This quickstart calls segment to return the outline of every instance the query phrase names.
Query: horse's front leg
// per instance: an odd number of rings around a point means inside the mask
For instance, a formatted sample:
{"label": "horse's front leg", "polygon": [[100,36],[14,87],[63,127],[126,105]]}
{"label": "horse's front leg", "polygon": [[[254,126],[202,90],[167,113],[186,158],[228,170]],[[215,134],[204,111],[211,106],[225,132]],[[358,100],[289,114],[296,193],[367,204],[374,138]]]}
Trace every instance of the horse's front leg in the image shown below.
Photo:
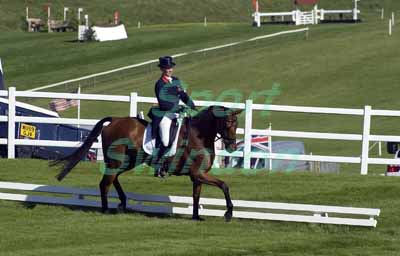
{"label": "horse's front leg", "polygon": [[199,215],[199,202],[202,185],[201,183],[197,181],[193,181],[193,212],[192,219],[195,220],[201,221],[203,220]]}
{"label": "horse's front leg", "polygon": [[201,173],[199,176],[199,181],[202,183],[211,185],[219,187],[223,192],[225,197],[227,210],[224,216],[226,221],[228,222],[232,219],[233,213],[233,204],[231,199],[228,185],[223,181],[216,178],[212,176],[207,173]]}
{"label": "horse's front leg", "polygon": [[229,187],[228,186],[225,182],[221,181],[222,183],[220,187],[223,191],[225,196],[226,202],[227,210],[224,216],[226,221],[228,222],[232,219],[233,215],[233,203],[232,203],[229,191]]}

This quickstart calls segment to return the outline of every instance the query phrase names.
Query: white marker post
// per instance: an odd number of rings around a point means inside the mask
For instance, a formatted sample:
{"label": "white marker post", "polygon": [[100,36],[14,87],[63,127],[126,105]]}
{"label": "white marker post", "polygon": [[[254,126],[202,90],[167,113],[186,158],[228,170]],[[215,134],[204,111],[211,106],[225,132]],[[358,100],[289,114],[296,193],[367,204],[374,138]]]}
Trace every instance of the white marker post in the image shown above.
{"label": "white marker post", "polygon": [[0,90],[5,90],[4,77],[4,75],[2,74],[4,74],[2,66],[1,57],[0,60]]}
{"label": "white marker post", "polygon": [[259,11],[259,5],[258,0],[257,0],[255,6],[255,14],[254,12],[255,21],[257,25],[257,27],[260,27],[261,25],[261,17]]}
{"label": "white marker post", "polygon": [[47,6],[48,18],[48,23],[47,21],[48,25],[48,33],[52,32],[50,26],[50,20],[51,14],[51,10],[50,6]]}
{"label": "white marker post", "polygon": [[392,34],[392,23],[391,25],[392,21],[393,20],[389,19],[389,36],[393,35]]}
{"label": "white marker post", "polygon": [[393,11],[392,13],[392,25],[394,28],[395,24],[395,15]]}
{"label": "white marker post", "polygon": [[384,8],[382,8],[381,11],[381,20],[385,19],[384,18]]}
{"label": "white marker post", "polygon": [[205,15],[204,20],[204,27],[207,27],[207,17]]}
{"label": "white marker post", "polygon": [[85,25],[87,29],[89,26],[89,15],[87,14],[84,15],[85,21]]}
{"label": "white marker post", "polygon": [[78,8],[78,21],[82,20],[81,19],[81,13],[83,12],[83,8]]}
{"label": "white marker post", "polygon": [[356,21],[358,20],[358,1],[361,1],[359,0],[354,0],[354,5],[353,16],[353,20]]}
{"label": "white marker post", "polygon": [[67,13],[69,10],[69,8],[68,7],[64,7],[64,23],[66,21],[67,17]]}

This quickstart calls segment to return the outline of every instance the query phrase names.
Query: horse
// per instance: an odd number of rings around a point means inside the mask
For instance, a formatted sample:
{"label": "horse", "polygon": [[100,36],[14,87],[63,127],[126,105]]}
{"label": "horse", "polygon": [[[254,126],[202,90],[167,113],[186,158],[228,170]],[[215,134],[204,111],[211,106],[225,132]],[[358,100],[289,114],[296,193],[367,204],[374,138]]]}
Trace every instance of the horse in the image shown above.
{"label": "horse", "polygon": [[[244,110],[231,109],[221,106],[211,106],[204,109],[193,116],[185,117],[178,136],[177,150],[175,155],[166,159],[164,164],[172,175],[186,175],[190,177],[193,187],[193,209],[192,220],[203,220],[199,215],[199,202],[202,184],[206,184],[219,187],[224,193],[227,209],[224,215],[226,221],[230,221],[233,213],[233,208],[228,185],[223,181],[209,174],[215,157],[214,142],[219,139],[223,141],[228,152],[236,151],[236,131],[238,124],[237,116]],[[126,210],[127,199],[119,181],[119,175],[144,163],[151,165],[153,156],[144,152],[142,145],[144,132],[148,124],[146,120],[135,117],[105,117],[96,124],[82,145],[71,154],[54,161],[50,165],[61,165],[61,169],[56,178],[60,181],[70,172],[87,153],[101,132],[103,154],[104,155],[105,171],[99,185],[101,197],[102,212],[108,212],[108,204],[107,195],[111,185],[114,185],[120,200],[119,209]],[[108,125],[104,126],[108,121]]]}

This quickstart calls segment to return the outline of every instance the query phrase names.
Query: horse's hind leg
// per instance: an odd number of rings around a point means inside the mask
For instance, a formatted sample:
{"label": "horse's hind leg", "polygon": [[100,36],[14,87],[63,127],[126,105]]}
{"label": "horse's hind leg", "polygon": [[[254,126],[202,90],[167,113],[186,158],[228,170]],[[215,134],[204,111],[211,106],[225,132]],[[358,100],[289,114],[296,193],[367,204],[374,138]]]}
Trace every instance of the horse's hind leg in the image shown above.
{"label": "horse's hind leg", "polygon": [[102,179],[99,185],[101,195],[102,211],[104,213],[106,213],[108,210],[108,202],[107,195],[109,191],[110,187],[113,183],[114,180],[116,176],[115,174],[109,175],[104,174]]}
{"label": "horse's hind leg", "polygon": [[223,181],[216,178],[212,176],[207,173],[203,173],[199,175],[198,180],[202,183],[219,187],[223,192],[225,197],[226,202],[227,210],[224,216],[226,221],[230,221],[232,219],[233,211],[233,206],[230,195],[228,185]]}
{"label": "horse's hind leg", "polygon": [[121,202],[118,207],[124,211],[126,210],[127,198],[123,190],[118,178],[121,173],[122,175],[122,172],[117,174],[113,182],[113,184],[118,194],[119,198]]}

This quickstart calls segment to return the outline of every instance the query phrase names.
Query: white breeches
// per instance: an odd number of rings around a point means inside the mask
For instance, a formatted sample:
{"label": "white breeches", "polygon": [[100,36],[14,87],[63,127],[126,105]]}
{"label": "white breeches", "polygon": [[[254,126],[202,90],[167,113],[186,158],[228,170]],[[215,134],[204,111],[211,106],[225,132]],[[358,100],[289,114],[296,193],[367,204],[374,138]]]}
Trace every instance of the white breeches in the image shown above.
{"label": "white breeches", "polygon": [[175,113],[167,113],[162,119],[159,125],[160,125],[159,129],[161,141],[164,147],[168,147],[168,145],[170,141],[170,132],[171,124],[173,119],[178,118],[179,115]]}

